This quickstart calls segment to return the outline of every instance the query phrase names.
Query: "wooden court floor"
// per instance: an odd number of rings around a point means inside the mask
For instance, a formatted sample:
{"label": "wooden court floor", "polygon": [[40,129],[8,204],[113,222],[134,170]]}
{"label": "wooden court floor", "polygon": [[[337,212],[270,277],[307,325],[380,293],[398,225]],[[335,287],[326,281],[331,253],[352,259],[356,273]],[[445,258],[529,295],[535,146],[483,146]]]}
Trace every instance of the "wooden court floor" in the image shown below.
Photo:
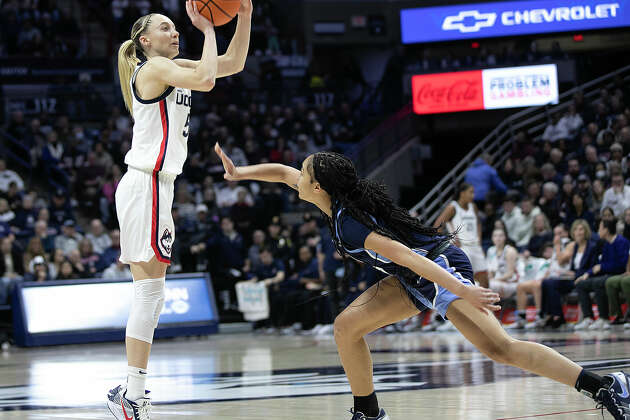
{"label": "wooden court floor", "polygon": [[[152,391],[154,404],[152,420],[181,419],[305,419],[350,419],[351,396],[331,337],[256,335],[247,333],[155,342],[149,368],[150,377],[148,387]],[[457,333],[374,334],[367,338],[373,353],[375,377],[380,402],[393,420],[422,419],[601,419],[602,415],[591,401],[574,390],[546,379],[532,376],[517,369],[496,364],[481,355]],[[126,364],[121,343],[100,344],[30,349],[13,348],[0,354],[0,419],[113,419],[105,405],[105,392],[124,380]],[[630,332],[614,330],[609,332],[565,333],[514,333],[518,338],[542,342],[586,366],[601,373],[630,367]]]}

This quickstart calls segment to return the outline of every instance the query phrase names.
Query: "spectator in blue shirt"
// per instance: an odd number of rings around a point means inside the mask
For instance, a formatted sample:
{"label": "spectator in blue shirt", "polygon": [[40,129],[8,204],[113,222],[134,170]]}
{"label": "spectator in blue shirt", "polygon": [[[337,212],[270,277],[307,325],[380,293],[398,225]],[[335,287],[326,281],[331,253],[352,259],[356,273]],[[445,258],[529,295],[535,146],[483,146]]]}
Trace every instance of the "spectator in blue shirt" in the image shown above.
{"label": "spectator in blue shirt", "polygon": [[[581,308],[584,319],[575,326],[576,330],[586,329],[597,330],[610,328],[608,300],[605,287],[606,281],[611,275],[624,273],[628,258],[630,246],[630,242],[622,236],[616,234],[616,219],[611,220],[601,220],[598,233],[603,242],[602,254],[599,262],[575,280]],[[598,305],[599,317],[597,321],[593,321],[592,303],[589,292],[595,292],[595,299]]]}
{"label": "spectator in blue shirt", "polygon": [[468,170],[465,177],[465,181],[474,187],[474,201],[478,203],[485,201],[489,192],[495,191],[503,195],[507,190],[507,188],[498,175],[496,170],[491,165],[490,167],[491,158],[489,154],[484,153],[481,157],[476,159]]}

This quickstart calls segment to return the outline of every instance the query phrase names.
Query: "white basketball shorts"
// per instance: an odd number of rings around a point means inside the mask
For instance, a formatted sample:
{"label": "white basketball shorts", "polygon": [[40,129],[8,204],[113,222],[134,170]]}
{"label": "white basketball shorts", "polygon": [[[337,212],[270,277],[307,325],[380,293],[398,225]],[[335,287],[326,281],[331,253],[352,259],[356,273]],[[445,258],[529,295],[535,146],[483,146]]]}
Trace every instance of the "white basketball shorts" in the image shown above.
{"label": "white basketball shorts", "polygon": [[171,211],[174,195],[174,184],[175,176],[163,173],[149,173],[130,167],[119,183],[115,195],[115,200],[120,229],[121,262],[128,264],[134,262],[148,262],[155,256],[159,262],[170,264],[172,247],[175,238],[174,225]]}
{"label": "white basketball shorts", "polygon": [[480,245],[475,245],[469,246],[464,244],[461,248],[463,252],[467,255],[471,263],[474,273],[482,272],[487,271],[487,265],[483,250]]}

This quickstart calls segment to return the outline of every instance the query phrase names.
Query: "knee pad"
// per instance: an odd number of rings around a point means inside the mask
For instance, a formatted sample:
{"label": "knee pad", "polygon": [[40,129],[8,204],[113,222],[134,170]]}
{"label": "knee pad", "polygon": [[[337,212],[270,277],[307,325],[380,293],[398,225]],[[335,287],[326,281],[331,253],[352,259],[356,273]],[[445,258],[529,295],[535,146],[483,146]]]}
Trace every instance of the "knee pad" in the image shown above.
{"label": "knee pad", "polygon": [[165,295],[164,291],[165,287],[165,278],[158,279],[147,279],[134,281],[134,297],[130,312],[126,330],[126,336],[152,344],[154,330],[157,326],[160,314],[163,308]]}

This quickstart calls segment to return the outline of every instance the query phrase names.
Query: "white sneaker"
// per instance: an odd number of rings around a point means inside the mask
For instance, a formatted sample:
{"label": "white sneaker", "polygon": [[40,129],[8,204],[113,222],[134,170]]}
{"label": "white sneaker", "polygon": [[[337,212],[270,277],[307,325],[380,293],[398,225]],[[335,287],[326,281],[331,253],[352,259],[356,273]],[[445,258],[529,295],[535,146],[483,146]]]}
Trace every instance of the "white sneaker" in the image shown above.
{"label": "white sneaker", "polygon": [[545,320],[537,316],[535,320],[532,322],[530,322],[526,323],[525,328],[527,330],[535,329],[544,327],[545,321]]}
{"label": "white sneaker", "polygon": [[445,321],[442,325],[437,328],[436,331],[441,332],[445,332],[456,331],[456,329],[454,325],[449,321]]}
{"label": "white sneaker", "polygon": [[623,325],[624,329],[630,329],[630,322],[628,322]]}
{"label": "white sneaker", "polygon": [[590,330],[601,330],[610,329],[610,326],[607,321],[601,318],[599,318],[591,324],[588,328]]}
{"label": "white sneaker", "polygon": [[524,329],[527,323],[525,319],[519,318],[521,319],[518,319],[513,323],[505,326],[505,329],[510,330],[519,330]]}
{"label": "white sneaker", "polygon": [[584,318],[581,322],[577,323],[574,327],[574,331],[575,329],[576,331],[588,329],[594,322],[592,318]]}
{"label": "white sneaker", "polygon": [[148,392],[145,393],[145,397],[132,402],[125,397],[126,389],[126,385],[120,385],[109,391],[107,404],[110,411],[117,420],[150,420],[150,413],[151,405],[150,398],[147,398]]}

